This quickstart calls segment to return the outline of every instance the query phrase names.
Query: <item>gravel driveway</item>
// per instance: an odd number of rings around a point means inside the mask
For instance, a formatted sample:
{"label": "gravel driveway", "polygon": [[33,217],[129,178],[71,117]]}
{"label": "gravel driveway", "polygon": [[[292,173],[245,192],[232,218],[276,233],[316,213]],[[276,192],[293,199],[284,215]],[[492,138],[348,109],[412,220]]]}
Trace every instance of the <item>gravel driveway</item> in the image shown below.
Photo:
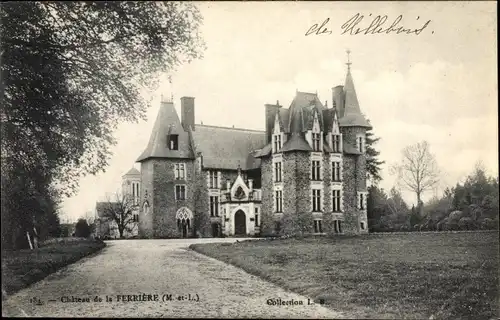
{"label": "gravel driveway", "polygon": [[[85,258],[76,263],[65,268],[28,288],[21,291],[2,302],[2,316],[89,317],[203,317],[242,318],[342,318],[341,314],[316,304],[308,305],[308,299],[295,293],[288,292],[270,283],[248,274],[240,269],[187,249],[191,243],[210,242],[234,242],[234,239],[181,239],[177,240],[143,240],[109,241],[107,247],[96,256]],[[43,304],[37,305],[37,300]]]}

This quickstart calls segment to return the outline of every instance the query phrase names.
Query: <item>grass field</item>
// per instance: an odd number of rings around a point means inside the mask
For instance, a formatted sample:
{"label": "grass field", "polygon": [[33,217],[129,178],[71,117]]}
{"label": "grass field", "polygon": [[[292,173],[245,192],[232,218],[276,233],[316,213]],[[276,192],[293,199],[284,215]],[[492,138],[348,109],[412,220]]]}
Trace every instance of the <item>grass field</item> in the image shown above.
{"label": "grass field", "polygon": [[22,289],[56,271],[63,267],[75,262],[82,258],[98,251],[105,247],[105,243],[101,241],[76,239],[69,239],[65,241],[55,241],[35,250],[2,251],[2,299],[5,293],[9,295]]}
{"label": "grass field", "polygon": [[318,303],[321,299],[328,306],[345,314],[348,318],[420,318],[451,319],[490,319],[499,317],[498,300],[498,259],[499,254],[498,233],[413,233],[393,235],[371,235],[331,239],[327,238],[317,238],[249,241],[232,244],[195,244],[190,247],[199,252],[232,264],[292,291],[314,298]]}

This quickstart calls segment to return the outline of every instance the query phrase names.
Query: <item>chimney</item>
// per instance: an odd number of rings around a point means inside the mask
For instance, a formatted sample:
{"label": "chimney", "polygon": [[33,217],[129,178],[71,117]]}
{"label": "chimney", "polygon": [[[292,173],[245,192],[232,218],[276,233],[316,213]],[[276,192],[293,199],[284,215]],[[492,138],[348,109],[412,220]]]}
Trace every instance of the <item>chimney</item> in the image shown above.
{"label": "chimney", "polygon": [[336,107],[340,117],[344,116],[343,115],[344,107],[343,91],[343,87],[344,86],[340,85],[333,88],[332,89],[332,101],[333,103]]}
{"label": "chimney", "polygon": [[229,191],[231,187],[231,183],[230,179],[227,179],[226,182],[226,190],[228,190]]}
{"label": "chimney", "polygon": [[181,122],[183,127],[185,131],[187,131],[189,127],[194,131],[195,129],[195,114],[194,101],[194,97],[181,97]]}
{"label": "chimney", "polygon": [[248,179],[248,186],[250,190],[251,193],[253,190],[253,179]]}
{"label": "chimney", "polygon": [[266,104],[265,107],[265,113],[266,133],[266,143],[270,143],[271,141],[272,132],[274,124],[276,114],[281,106],[277,104],[276,105],[270,104]]}

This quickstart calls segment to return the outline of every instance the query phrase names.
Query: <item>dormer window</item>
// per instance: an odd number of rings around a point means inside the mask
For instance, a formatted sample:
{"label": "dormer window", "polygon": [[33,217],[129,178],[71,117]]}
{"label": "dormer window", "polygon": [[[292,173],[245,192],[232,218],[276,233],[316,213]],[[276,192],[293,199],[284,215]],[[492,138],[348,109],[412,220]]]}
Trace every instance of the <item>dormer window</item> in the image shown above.
{"label": "dormer window", "polygon": [[312,133],[312,137],[313,149],[315,151],[320,151],[320,147],[321,137],[320,133]]}
{"label": "dormer window", "polygon": [[273,136],[274,142],[274,151],[275,153],[280,151],[279,150],[282,148],[281,134],[277,134]]}
{"label": "dormer window", "polygon": [[168,148],[171,150],[178,150],[178,135],[169,135],[168,138]]}
{"label": "dormer window", "polygon": [[332,144],[333,152],[336,153],[340,153],[340,135],[338,134],[333,134],[332,137]]}

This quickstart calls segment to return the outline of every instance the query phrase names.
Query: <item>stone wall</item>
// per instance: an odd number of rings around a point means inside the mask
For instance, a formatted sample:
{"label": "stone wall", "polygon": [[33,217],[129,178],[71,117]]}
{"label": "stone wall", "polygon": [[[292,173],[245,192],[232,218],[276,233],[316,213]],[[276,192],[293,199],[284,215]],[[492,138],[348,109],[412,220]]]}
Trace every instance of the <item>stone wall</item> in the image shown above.
{"label": "stone wall", "polygon": [[[181,237],[181,233],[178,231],[176,218],[175,216],[178,209],[182,207],[188,207],[193,213],[195,212],[194,199],[196,183],[194,178],[195,172],[195,161],[186,159],[159,159],[154,161],[153,190],[153,229],[155,238],[174,238]],[[174,171],[174,164],[184,162],[186,170],[186,180],[175,180]],[[186,185],[186,200],[175,200],[175,185],[182,184]],[[194,221],[191,221],[191,230],[193,230],[193,225]]]}
{"label": "stone wall", "polygon": [[[140,196],[139,205],[140,203],[139,226],[139,236],[145,238],[153,238],[153,214],[154,204],[151,197],[153,189],[153,164],[154,160],[146,160],[141,163],[141,175]],[[143,205],[146,200],[149,204],[149,213],[146,215],[143,211]]]}
{"label": "stone wall", "polygon": [[272,169],[273,171],[271,157],[267,157],[262,159],[261,165],[262,195],[262,200],[260,214],[261,224],[261,235],[265,236],[270,235],[274,232],[274,219],[273,192]]}
{"label": "stone wall", "polygon": [[283,233],[288,234],[306,234],[312,232],[313,228],[313,220],[311,210],[310,169],[311,171],[310,153],[306,152],[289,152],[284,154],[283,158],[284,166],[283,176],[284,180],[284,213],[281,219]]}
{"label": "stone wall", "polygon": [[[352,156],[344,155],[344,206],[345,210],[344,215],[345,219],[343,225],[344,233],[360,233],[360,219],[363,219],[366,214],[365,212],[360,212],[357,208],[357,191],[366,191],[366,158],[365,154],[357,156]],[[344,142],[342,143],[347,143],[355,147],[356,147],[356,134],[366,134],[366,129],[362,127],[344,127],[342,130]]]}
{"label": "stone wall", "polygon": [[343,162],[343,203],[344,211],[343,232],[347,234],[359,233],[358,212],[356,205],[356,199],[357,195],[355,183],[356,177],[356,155],[344,155]]}
{"label": "stone wall", "polygon": [[201,169],[201,163],[202,159],[199,155],[195,161],[195,191],[194,197],[195,205],[195,212],[193,213],[195,217],[193,233],[194,232],[195,236],[206,237],[211,236],[210,217],[209,207],[209,200],[207,180],[207,171]]}

